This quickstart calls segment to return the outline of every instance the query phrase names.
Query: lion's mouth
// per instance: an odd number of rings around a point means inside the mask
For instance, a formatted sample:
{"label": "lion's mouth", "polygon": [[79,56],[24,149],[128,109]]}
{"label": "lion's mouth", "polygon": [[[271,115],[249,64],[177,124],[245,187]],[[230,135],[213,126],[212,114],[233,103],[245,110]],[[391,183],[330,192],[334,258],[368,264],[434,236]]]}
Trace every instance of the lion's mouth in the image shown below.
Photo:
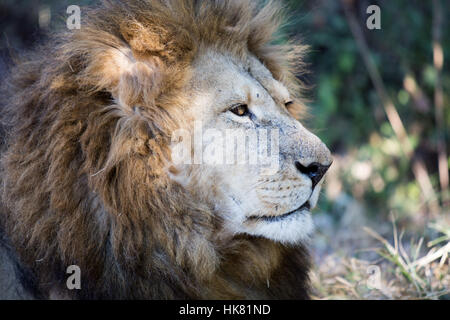
{"label": "lion's mouth", "polygon": [[297,214],[299,214],[305,210],[308,211],[310,210],[310,205],[309,201],[306,201],[305,203],[296,209],[293,210],[287,213],[285,213],[281,215],[271,216],[272,215],[258,216],[256,215],[248,217],[247,220],[251,220],[255,221],[260,220],[268,222],[277,222],[285,219],[290,216]]}

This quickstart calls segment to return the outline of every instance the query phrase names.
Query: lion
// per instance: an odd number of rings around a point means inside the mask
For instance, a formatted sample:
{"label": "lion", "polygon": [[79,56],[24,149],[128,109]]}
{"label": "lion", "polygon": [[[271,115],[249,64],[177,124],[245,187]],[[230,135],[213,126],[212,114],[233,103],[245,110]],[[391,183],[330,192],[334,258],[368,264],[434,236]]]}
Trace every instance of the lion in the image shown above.
{"label": "lion", "polygon": [[[295,76],[302,64],[305,46],[296,43],[276,44],[277,32],[285,20],[281,6],[273,2],[264,4],[249,0],[130,0],[126,1],[104,0],[96,7],[82,10],[81,30],[62,30],[36,50],[23,56],[12,69],[2,89],[1,129],[4,134],[1,150],[1,234],[16,266],[22,286],[35,299],[308,299],[310,290],[308,275],[310,264],[308,248],[313,226],[310,211],[316,206],[324,176],[332,161],[330,152],[321,140],[300,123],[305,106],[301,93],[304,86]],[[246,161],[215,164],[201,160],[185,161],[196,150],[221,149],[220,139],[195,140],[197,127],[203,130],[254,132],[264,130],[278,135],[266,149],[273,151],[272,166]],[[81,271],[81,288],[67,287],[67,267],[77,265]],[[265,140],[259,136],[240,143],[249,155],[259,154]],[[192,142],[182,157],[175,157],[174,149]],[[183,131],[182,139],[173,133]]]}

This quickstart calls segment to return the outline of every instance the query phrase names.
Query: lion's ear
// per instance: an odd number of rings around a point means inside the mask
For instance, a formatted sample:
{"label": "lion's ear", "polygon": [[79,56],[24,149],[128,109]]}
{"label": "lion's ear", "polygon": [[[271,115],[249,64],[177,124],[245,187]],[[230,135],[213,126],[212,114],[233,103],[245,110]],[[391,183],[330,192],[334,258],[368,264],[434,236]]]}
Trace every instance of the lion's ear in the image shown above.
{"label": "lion's ear", "polygon": [[127,106],[132,106],[137,104],[148,105],[152,104],[160,92],[165,62],[163,62],[163,55],[164,45],[161,44],[161,37],[157,35],[152,36],[149,31],[140,25],[135,23],[127,23],[122,26],[120,31],[124,40],[120,46],[117,43],[97,51],[91,58],[91,62],[86,70],[95,80],[94,86],[99,89],[106,89],[120,105]]}
{"label": "lion's ear", "polygon": [[133,51],[128,48],[123,48],[119,49],[111,49],[101,71],[102,82],[106,82],[104,86],[112,95],[118,104],[125,106],[132,106],[137,104],[146,105],[153,105],[155,98],[159,95],[161,85],[163,65],[158,57],[148,57],[137,59]]}
{"label": "lion's ear", "polygon": [[131,106],[138,104],[143,105],[153,105],[155,99],[158,95],[160,91],[162,66],[158,58],[150,58],[145,61],[131,61],[125,66],[120,66],[120,73],[116,87],[112,89],[112,94],[120,105]]}
{"label": "lion's ear", "polygon": [[81,80],[86,83],[85,79],[89,79],[88,85],[93,87],[97,90],[105,90],[109,92],[117,103],[123,106],[132,106],[137,104],[144,105],[151,105],[159,94],[161,87],[164,67],[159,57],[150,56],[137,58],[130,48],[125,46],[121,48],[110,47],[96,53],[91,62],[83,73],[80,78],[87,74],[91,77],[85,77]]}
{"label": "lion's ear", "polygon": [[[118,31],[119,35],[112,37],[106,33],[85,36],[81,41],[85,48],[80,48],[80,55],[88,58],[85,70],[78,77],[80,82],[97,89],[109,91],[116,101],[122,105],[132,106],[137,104],[148,105],[152,104],[164,87],[174,88],[183,83],[184,79],[184,69],[195,54],[195,47],[193,43],[183,30],[173,30],[168,27],[163,29],[160,24],[154,22],[150,25],[144,25],[135,21],[126,21],[121,24]],[[84,54],[89,50],[89,55]],[[98,48],[92,51],[92,47]]]}

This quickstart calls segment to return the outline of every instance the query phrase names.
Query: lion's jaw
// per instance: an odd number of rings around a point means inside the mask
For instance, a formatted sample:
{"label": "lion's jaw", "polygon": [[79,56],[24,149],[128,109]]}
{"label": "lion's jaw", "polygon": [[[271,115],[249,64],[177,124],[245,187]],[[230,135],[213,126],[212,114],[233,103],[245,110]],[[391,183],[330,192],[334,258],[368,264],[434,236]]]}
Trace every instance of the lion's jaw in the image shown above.
{"label": "lion's jaw", "polygon": [[[314,183],[309,175],[299,171],[298,160],[306,167],[317,162],[327,168],[331,163],[331,155],[325,145],[291,116],[285,104],[291,100],[289,93],[283,84],[275,80],[263,64],[251,55],[243,62],[229,54],[219,53],[209,50],[194,61],[192,78],[187,89],[191,97],[186,118],[192,119],[188,127],[180,129],[185,133],[183,139],[176,138],[172,140],[172,166],[178,174],[171,174],[171,178],[185,187],[199,202],[206,202],[223,221],[221,235],[225,237],[243,233],[263,237],[285,243],[295,243],[307,241],[314,228],[310,210],[316,206],[322,181]],[[229,108],[240,104],[248,106],[248,114],[244,116],[235,115]],[[183,157],[179,157],[180,139],[184,143],[183,148],[190,148]],[[243,135],[245,140],[238,141]],[[189,135],[186,140],[186,131]]]}

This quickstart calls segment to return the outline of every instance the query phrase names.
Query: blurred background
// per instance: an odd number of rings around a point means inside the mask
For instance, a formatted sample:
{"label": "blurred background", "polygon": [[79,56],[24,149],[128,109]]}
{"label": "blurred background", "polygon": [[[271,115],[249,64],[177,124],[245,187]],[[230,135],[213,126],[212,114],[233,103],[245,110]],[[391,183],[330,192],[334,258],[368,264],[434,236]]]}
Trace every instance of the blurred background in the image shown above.
{"label": "blurred background", "polygon": [[[280,42],[294,38],[309,45],[310,49],[307,59],[309,73],[298,76],[310,87],[305,94],[310,101],[310,116],[306,123],[332,150],[334,158],[318,208],[314,214],[317,231],[312,243],[316,266],[311,275],[314,288],[314,299],[450,299],[450,272],[448,256],[450,252],[449,132],[450,124],[450,20],[450,2],[445,0],[424,1],[420,0],[341,0],[282,0],[286,5],[290,20],[280,33]],[[97,2],[92,0],[0,0],[0,73],[4,72],[13,57],[23,50],[31,48],[49,33],[65,26],[67,6],[74,4],[82,6]],[[380,7],[381,29],[368,30],[366,20],[373,14],[365,12],[371,4]]]}

